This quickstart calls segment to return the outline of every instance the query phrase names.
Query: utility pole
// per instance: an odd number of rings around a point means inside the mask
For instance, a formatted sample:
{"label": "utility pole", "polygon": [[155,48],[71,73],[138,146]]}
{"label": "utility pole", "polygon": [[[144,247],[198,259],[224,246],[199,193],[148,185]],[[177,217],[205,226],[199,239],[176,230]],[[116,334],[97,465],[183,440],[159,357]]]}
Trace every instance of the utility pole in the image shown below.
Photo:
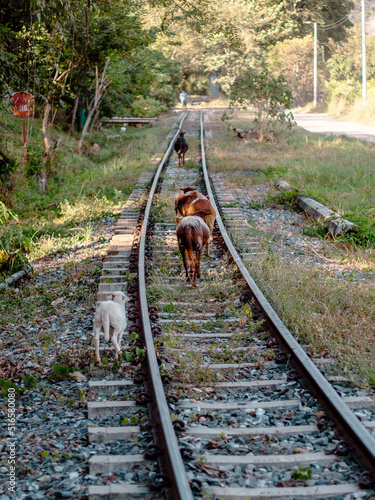
{"label": "utility pole", "polygon": [[313,83],[314,87],[313,91],[314,101],[314,105],[315,109],[317,107],[318,99],[317,76],[317,71],[318,73],[317,66],[318,68],[317,51],[317,23],[315,22],[310,21],[306,21],[305,24],[313,24],[314,30],[314,55],[313,76]]}
{"label": "utility pole", "polygon": [[[317,78],[317,63],[318,65],[317,56],[317,24],[318,23],[314,22],[314,71],[314,107],[317,107],[318,99]],[[362,0],[363,3],[364,0]]]}
{"label": "utility pole", "polygon": [[366,102],[367,98],[367,88],[366,67],[366,49],[365,28],[365,5],[364,0],[362,0],[362,90],[363,102]]}

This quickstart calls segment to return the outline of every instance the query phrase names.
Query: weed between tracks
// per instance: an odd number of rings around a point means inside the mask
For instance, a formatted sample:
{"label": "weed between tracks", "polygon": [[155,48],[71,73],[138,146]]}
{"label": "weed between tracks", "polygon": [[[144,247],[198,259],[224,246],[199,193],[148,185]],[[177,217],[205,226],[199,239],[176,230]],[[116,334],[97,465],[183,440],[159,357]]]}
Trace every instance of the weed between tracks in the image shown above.
{"label": "weed between tracks", "polygon": [[[256,362],[258,357],[251,345],[251,338],[262,324],[253,320],[251,308],[248,304],[242,306],[238,298],[244,288],[242,281],[235,280],[236,269],[225,254],[221,259],[217,255],[217,250],[211,245],[211,257],[202,256],[201,265],[202,275],[197,287],[192,287],[186,280],[181,257],[177,248],[174,226],[173,232],[161,239],[154,236],[153,264],[148,287],[148,294],[154,297],[159,309],[171,321],[163,324],[164,338],[164,353],[168,360],[162,368],[162,372],[172,374],[174,383],[179,387],[180,394],[197,396],[191,392],[193,387],[201,387],[214,386],[217,381],[223,380],[231,375],[232,371],[226,370],[225,375],[210,368],[211,363],[220,363]],[[175,219],[173,196],[158,195],[154,207],[156,215],[155,220],[160,223],[174,223]],[[225,340],[224,348],[215,338],[208,347],[204,333],[231,332],[232,337]],[[202,333],[201,341],[206,341],[200,346],[198,338],[193,340],[184,336],[192,333]]]}

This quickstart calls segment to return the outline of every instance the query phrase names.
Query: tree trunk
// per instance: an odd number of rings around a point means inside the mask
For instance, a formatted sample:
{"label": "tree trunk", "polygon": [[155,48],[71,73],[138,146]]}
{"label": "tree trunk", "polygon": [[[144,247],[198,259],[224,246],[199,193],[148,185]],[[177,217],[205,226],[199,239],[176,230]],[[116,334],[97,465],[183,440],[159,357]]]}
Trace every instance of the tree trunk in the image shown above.
{"label": "tree trunk", "polygon": [[74,130],[74,125],[76,118],[77,111],[79,102],[80,92],[80,88],[77,93],[73,108],[72,112],[72,116],[71,123],[69,129],[69,133],[72,133]]}
{"label": "tree trunk", "polygon": [[42,129],[45,149],[43,157],[43,165],[42,169],[40,173],[37,177],[38,188],[40,192],[46,192],[48,187],[47,185],[46,164],[49,159],[50,146],[51,147],[49,138],[48,133],[48,121],[51,108],[50,104],[48,101],[45,108],[44,115],[42,125]]}
{"label": "tree trunk", "polygon": [[108,58],[102,72],[101,77],[99,77],[98,69],[96,66],[96,72],[95,83],[96,85],[95,90],[95,94],[88,108],[88,115],[84,126],[82,131],[80,140],[78,145],[74,152],[81,153],[84,140],[87,133],[92,118],[96,110],[98,110],[101,99],[104,92],[107,87],[112,81],[106,78],[106,72],[111,58]]}
{"label": "tree trunk", "polygon": [[82,151],[82,148],[85,137],[88,131],[89,126],[91,121],[91,119],[95,111],[95,107],[92,107],[89,112],[84,126],[82,131],[80,140],[78,145],[75,151],[79,153]]}
{"label": "tree trunk", "polygon": [[51,107],[49,102],[47,102],[44,113],[44,116],[42,125],[42,129],[44,141],[45,151],[44,155],[47,156],[49,155],[50,145],[50,143],[48,135],[48,121]]}
{"label": "tree trunk", "polygon": [[93,131],[93,129],[96,122],[99,116],[100,111],[99,106],[96,110],[95,115],[92,121],[92,123],[90,129],[90,135]]}

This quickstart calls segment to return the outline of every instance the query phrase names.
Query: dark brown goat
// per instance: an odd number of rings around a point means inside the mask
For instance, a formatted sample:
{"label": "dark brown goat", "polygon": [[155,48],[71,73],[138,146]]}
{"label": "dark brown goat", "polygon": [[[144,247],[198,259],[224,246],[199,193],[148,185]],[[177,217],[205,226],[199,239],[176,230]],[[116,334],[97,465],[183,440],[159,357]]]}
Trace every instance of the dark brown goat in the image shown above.
{"label": "dark brown goat", "polygon": [[[199,211],[203,211],[208,214],[205,221],[210,231],[211,238],[213,235],[213,229],[216,217],[216,212],[214,208],[208,199],[203,195],[197,191],[192,191],[184,194],[178,201],[177,205],[176,218],[179,212],[183,217],[191,215]],[[210,241],[209,239],[206,245],[206,250],[208,256],[209,254],[209,245]]]}
{"label": "dark brown goat", "polygon": [[184,137],[185,133],[185,132],[180,131],[179,138],[178,137],[174,144],[174,149],[178,155],[179,161],[179,167],[181,163],[181,159],[182,159],[182,163],[185,164],[185,153],[186,153],[188,149],[188,145]]}
{"label": "dark brown goat", "polygon": [[[209,229],[204,219],[210,214],[204,211],[198,211],[193,215],[184,217],[177,227],[176,232],[179,249],[182,256],[187,280],[190,281],[191,277],[191,273],[193,273],[193,277],[191,282],[193,286],[196,286],[196,277],[200,278],[200,261],[202,252],[210,237]],[[187,251],[190,267],[190,274],[187,267],[186,254]]]}

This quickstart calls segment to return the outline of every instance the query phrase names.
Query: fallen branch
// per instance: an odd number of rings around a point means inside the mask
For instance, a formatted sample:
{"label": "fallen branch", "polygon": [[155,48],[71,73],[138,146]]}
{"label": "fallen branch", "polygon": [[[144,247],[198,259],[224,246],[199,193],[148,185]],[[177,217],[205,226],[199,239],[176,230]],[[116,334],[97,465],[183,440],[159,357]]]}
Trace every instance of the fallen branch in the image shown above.
{"label": "fallen branch", "polygon": [[197,468],[198,466],[200,468],[210,476],[219,477],[218,475],[213,473],[209,472],[210,470],[215,471],[221,473],[227,473],[229,474],[233,472],[226,470],[224,470],[212,467],[202,464],[197,464]]}

